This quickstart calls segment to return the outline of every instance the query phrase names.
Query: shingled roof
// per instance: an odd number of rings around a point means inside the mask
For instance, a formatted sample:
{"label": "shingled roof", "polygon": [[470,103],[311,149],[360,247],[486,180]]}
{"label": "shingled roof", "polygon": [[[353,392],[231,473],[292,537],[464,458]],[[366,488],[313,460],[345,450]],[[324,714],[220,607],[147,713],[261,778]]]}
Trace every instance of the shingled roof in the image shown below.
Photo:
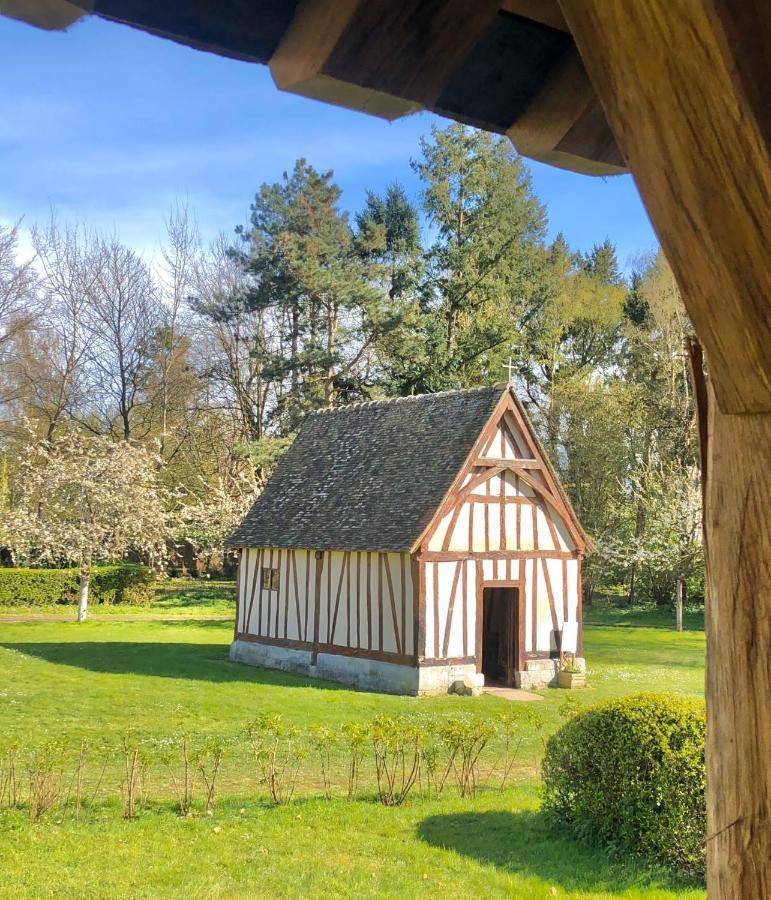
{"label": "shingled roof", "polygon": [[507,387],[497,386],[362,403],[314,413],[305,420],[293,444],[281,460],[261,495],[227,543],[232,546],[303,548],[349,550],[409,551],[437,510]]}

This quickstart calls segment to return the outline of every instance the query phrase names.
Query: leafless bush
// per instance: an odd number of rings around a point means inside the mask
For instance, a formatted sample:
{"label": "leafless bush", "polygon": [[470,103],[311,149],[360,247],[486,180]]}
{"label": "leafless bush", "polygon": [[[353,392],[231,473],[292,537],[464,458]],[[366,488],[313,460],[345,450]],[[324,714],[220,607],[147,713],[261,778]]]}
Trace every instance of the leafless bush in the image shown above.
{"label": "leafless bush", "polygon": [[64,783],[62,765],[63,748],[58,743],[50,742],[29,752],[26,761],[29,791],[28,798],[28,809],[30,818],[36,820],[42,817],[58,803],[62,800],[64,792]]}

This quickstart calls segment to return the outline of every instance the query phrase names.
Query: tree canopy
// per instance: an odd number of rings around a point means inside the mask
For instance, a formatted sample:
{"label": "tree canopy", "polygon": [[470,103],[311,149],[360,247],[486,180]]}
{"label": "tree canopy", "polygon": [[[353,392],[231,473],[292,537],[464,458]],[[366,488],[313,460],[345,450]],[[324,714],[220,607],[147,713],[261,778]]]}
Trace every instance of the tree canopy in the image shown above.
{"label": "tree canopy", "polygon": [[[419,142],[412,165],[421,187],[413,198],[398,183],[367,192],[362,208],[349,215],[333,175],[300,158],[278,181],[257,186],[247,222],[203,247],[192,211],[178,203],[168,216],[166,245],[152,265],[111,236],[52,220],[33,229],[34,261],[19,261],[17,228],[0,228],[0,448],[6,545],[17,555],[31,552],[30,534],[13,515],[35,507],[31,491],[44,490],[38,474],[77,456],[98,471],[98,461],[146,453],[147,477],[136,477],[123,502],[115,481],[115,509],[164,509],[176,522],[167,539],[191,542],[202,556],[221,554],[223,538],[259,490],[308,411],[347,402],[472,386],[504,380],[510,357],[516,386],[598,552],[585,567],[588,591],[621,585],[631,598],[669,601],[676,595],[700,595],[702,563],[694,413],[684,349],[691,328],[664,256],[642,258],[628,273],[621,270],[611,238],[583,252],[570,247],[560,233],[550,239],[546,208],[534,192],[527,166],[506,140],[456,124],[434,129]],[[103,544],[103,553],[150,552],[139,527]],[[49,514],[46,559],[86,557],[86,550],[55,539]],[[155,507],[130,494],[153,483]],[[57,507],[52,493],[42,508]]]}

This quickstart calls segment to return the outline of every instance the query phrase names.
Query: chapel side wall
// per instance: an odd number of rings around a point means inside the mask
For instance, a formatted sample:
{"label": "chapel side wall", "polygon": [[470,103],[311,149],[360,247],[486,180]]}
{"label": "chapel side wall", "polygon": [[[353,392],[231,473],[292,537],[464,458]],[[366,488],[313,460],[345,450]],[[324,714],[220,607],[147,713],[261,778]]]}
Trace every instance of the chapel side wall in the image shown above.
{"label": "chapel side wall", "polygon": [[409,555],[403,553],[364,551],[333,551],[325,553],[322,572],[319,624],[319,641],[324,644],[377,653],[387,653],[410,657],[415,655],[414,634],[414,611],[415,589]]}
{"label": "chapel side wall", "polygon": [[[408,554],[359,551],[323,551],[317,560],[316,551],[275,548],[248,548],[243,550],[239,572],[237,634],[268,642],[289,643],[324,652],[338,649],[364,657],[386,655],[410,664],[415,653],[414,626],[415,588]],[[262,583],[262,568],[278,568],[279,586],[277,591],[267,590]]]}

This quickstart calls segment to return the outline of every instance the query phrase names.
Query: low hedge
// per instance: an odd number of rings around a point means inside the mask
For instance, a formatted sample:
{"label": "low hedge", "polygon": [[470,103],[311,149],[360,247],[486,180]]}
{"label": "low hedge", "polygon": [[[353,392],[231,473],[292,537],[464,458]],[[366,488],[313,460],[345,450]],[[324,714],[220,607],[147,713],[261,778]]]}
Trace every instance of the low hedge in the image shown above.
{"label": "low hedge", "polygon": [[700,878],[704,876],[706,828],[704,751],[706,730],[704,702],[663,694],[641,694],[607,702],[579,713],[548,739],[543,765],[545,811],[555,820],[570,827],[577,835],[608,846],[623,847]]}
{"label": "low hedge", "polygon": [[[0,606],[36,606],[77,603],[79,592],[79,570],[75,568],[67,569],[43,569],[0,568]],[[136,564],[123,563],[92,567],[88,602],[98,604],[127,603],[141,606],[152,601],[154,574],[150,568]]]}

